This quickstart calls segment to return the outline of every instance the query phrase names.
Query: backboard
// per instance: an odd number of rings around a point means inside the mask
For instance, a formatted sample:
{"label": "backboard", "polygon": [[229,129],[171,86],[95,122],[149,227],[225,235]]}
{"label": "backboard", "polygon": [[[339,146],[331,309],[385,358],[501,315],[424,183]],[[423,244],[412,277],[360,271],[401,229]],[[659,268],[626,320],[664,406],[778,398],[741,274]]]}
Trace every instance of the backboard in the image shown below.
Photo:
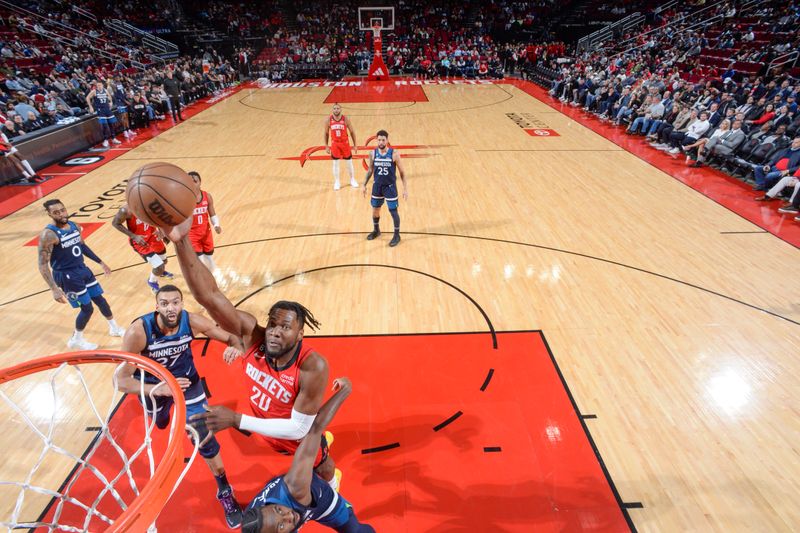
{"label": "backboard", "polygon": [[395,30],[394,19],[395,12],[394,7],[386,6],[377,6],[373,7],[358,7],[359,25],[360,31],[368,31],[372,30],[374,26],[379,25],[384,30]]}

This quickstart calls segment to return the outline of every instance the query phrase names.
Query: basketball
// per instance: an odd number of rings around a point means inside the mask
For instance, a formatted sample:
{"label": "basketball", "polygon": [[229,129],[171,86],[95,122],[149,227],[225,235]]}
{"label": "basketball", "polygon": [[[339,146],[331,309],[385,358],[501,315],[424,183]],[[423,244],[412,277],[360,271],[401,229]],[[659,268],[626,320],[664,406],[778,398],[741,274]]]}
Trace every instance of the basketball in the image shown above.
{"label": "basketball", "polygon": [[128,180],[126,195],[127,205],[136,216],[144,222],[155,226],[166,227],[178,225],[192,215],[197,199],[198,193],[196,185],[192,179],[184,170],[177,166],[169,163],[159,162],[147,164],[136,170]]}

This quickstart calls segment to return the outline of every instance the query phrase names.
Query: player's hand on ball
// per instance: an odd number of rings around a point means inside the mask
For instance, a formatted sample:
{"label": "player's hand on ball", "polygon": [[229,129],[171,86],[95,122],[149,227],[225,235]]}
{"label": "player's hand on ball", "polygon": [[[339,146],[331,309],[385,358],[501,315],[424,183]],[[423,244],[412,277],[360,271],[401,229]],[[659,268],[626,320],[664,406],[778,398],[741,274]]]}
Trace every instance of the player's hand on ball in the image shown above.
{"label": "player's hand on ball", "polygon": [[66,297],[64,293],[60,288],[57,287],[52,289],[52,295],[55,301],[65,304],[68,303]]}
{"label": "player's hand on ball", "polygon": [[345,377],[340,377],[333,380],[333,385],[332,390],[335,392],[340,391],[344,391],[342,394],[349,395],[352,390],[352,383],[349,378]]}
{"label": "player's hand on ball", "polygon": [[178,242],[189,233],[192,223],[192,217],[189,217],[179,225],[167,228],[163,228],[164,234],[165,232],[167,238],[172,242],[176,243]]}
{"label": "player's hand on ball", "polygon": [[190,422],[205,422],[208,430],[215,433],[231,427],[238,427],[239,421],[241,415],[224,406],[209,406],[206,413],[200,413],[190,417]]}
{"label": "player's hand on ball", "polygon": [[226,363],[230,365],[238,358],[243,356],[243,351],[236,347],[232,346],[228,346],[223,353],[223,358]]}

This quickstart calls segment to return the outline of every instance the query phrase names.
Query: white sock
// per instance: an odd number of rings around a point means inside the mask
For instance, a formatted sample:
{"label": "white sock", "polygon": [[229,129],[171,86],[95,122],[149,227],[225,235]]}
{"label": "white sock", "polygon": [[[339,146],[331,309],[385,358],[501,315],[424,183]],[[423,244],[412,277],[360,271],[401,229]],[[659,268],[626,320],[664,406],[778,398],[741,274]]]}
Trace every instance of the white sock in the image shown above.
{"label": "white sock", "polygon": [[109,325],[110,328],[120,328],[114,319],[107,319],[107,321]]}
{"label": "white sock", "polygon": [[339,182],[339,165],[340,161],[338,160],[333,160],[333,174],[336,182]]}
{"label": "white sock", "polygon": [[351,181],[355,180],[355,175],[353,162],[351,158],[350,160],[347,160],[348,166],[348,170]]}
{"label": "white sock", "polygon": [[74,330],[72,338],[78,340],[82,340],[83,338],[83,332],[78,330]]}
{"label": "white sock", "polygon": [[157,277],[155,274],[151,272],[150,276],[148,281],[151,283],[157,283],[158,278]]}
{"label": "white sock", "polygon": [[22,160],[22,163],[23,165],[28,171],[31,175],[34,175],[35,173],[34,169],[31,167],[30,163],[26,160]]}
{"label": "white sock", "polygon": [[216,270],[216,266],[213,257],[209,255],[205,254],[201,254],[199,257],[200,260],[206,267],[210,272],[214,272]]}

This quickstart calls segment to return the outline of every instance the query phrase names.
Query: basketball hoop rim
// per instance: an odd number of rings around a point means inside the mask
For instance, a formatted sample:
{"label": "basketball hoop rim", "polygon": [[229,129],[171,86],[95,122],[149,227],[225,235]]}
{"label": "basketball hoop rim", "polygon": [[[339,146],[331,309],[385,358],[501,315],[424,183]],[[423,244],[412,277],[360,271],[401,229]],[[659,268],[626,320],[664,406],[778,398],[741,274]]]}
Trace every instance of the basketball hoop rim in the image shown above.
{"label": "basketball hoop rim", "polygon": [[[155,520],[170,496],[173,488],[183,470],[182,435],[184,424],[175,423],[171,425],[168,446],[152,477],[142,490],[139,495],[105,532],[110,533],[137,532],[146,531]],[[39,372],[58,367],[65,363],[72,365],[103,363],[129,363],[150,373],[166,383],[173,396],[175,409],[174,420],[183,421],[186,416],[186,407],[181,388],[176,379],[167,369],[150,359],[132,353],[110,350],[69,352],[35,359],[0,370],[0,385]],[[162,505],[153,505],[154,501]]]}

